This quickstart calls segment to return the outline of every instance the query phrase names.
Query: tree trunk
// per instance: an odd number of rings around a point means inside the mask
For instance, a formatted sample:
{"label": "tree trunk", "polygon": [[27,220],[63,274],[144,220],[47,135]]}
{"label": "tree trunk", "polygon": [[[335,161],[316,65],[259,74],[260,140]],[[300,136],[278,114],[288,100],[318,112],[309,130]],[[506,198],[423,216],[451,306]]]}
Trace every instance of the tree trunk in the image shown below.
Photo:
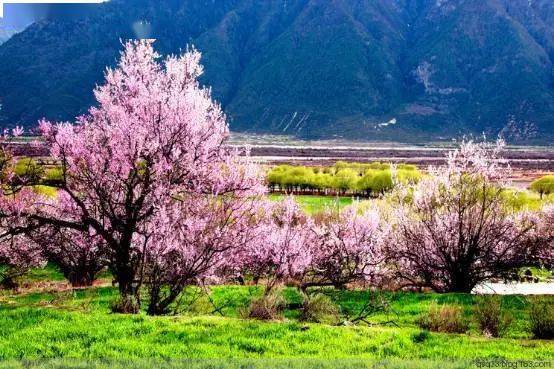
{"label": "tree trunk", "polygon": [[169,307],[177,298],[182,291],[183,291],[184,287],[179,285],[171,288],[168,296],[162,297],[161,292],[159,287],[151,289],[150,296],[150,301],[147,310],[147,314],[153,316],[160,315],[164,315],[169,313]]}
{"label": "tree trunk", "polygon": [[448,292],[470,293],[476,284],[468,277],[470,272],[458,271],[452,274],[450,286],[447,287]]}
{"label": "tree trunk", "polygon": [[140,286],[136,280],[136,273],[135,266],[132,265],[130,253],[131,247],[130,242],[122,242],[117,249],[115,260],[115,264],[114,277],[117,279],[121,302],[121,305],[117,312],[134,314],[139,312],[141,303],[140,298]]}
{"label": "tree trunk", "polygon": [[90,273],[84,272],[77,272],[66,275],[66,277],[69,281],[72,287],[76,288],[83,287],[87,287],[92,286],[95,279],[95,277],[90,275]]}

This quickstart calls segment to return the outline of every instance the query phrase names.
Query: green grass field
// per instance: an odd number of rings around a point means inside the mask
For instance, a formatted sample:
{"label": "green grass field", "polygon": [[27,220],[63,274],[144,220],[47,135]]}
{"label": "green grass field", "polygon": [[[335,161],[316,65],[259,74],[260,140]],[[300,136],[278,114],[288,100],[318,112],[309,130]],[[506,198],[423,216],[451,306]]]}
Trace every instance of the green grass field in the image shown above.
{"label": "green grass field", "polygon": [[[349,205],[353,203],[354,198],[350,197],[322,196],[304,195],[295,195],[294,198],[307,213],[312,214],[323,211],[328,208],[341,208]],[[284,198],[286,195],[274,194],[269,194],[269,198],[274,201],[278,201]]]}
{"label": "green grass field", "polygon": [[[294,198],[308,214],[314,214],[330,208],[336,208],[340,209],[353,203],[358,198],[354,197],[320,196],[312,195],[295,195]],[[554,195],[545,196],[541,199],[538,194],[528,191],[523,191],[515,192],[511,190],[507,190],[505,196],[507,205],[511,208],[517,211],[526,210],[536,211],[541,209],[544,205],[554,203]],[[267,196],[272,200],[277,201],[283,199],[286,195],[278,194],[271,194]],[[360,198],[359,201],[369,203],[376,200]]]}
{"label": "green grass field", "polygon": [[[469,361],[477,358],[532,359],[534,360],[554,358],[554,342],[531,339],[527,320],[528,299],[520,296],[506,296],[504,302],[514,316],[514,321],[505,338],[486,338],[478,331],[476,323],[472,321],[470,331],[465,334],[433,333],[422,335],[416,323],[417,317],[433,303],[459,305],[463,307],[466,317],[471,320],[475,297],[466,294],[402,293],[382,294],[390,304],[390,311],[370,316],[371,325],[341,325],[309,324],[298,322],[298,310],[286,310],[284,320],[265,322],[241,318],[240,311],[262,290],[254,286],[213,286],[210,294],[213,304],[205,297],[192,302],[193,290],[185,296],[179,316],[150,317],[142,313],[136,316],[111,314],[109,307],[118,294],[106,278],[101,286],[78,290],[64,289],[60,274],[51,267],[33,273],[23,283],[24,287],[20,293],[1,292],[0,297],[0,360],[59,358],[87,359],[102,358],[125,359],[156,358],[164,359],[175,358],[302,358],[329,359],[352,358],[378,360],[416,360],[409,367],[428,367],[427,359],[441,367],[445,358],[462,360],[463,365],[454,367],[470,367]],[[345,314],[355,315],[369,297],[366,291],[347,291],[325,290]],[[287,288],[283,292],[289,304],[300,303],[301,297],[295,289]],[[213,312],[217,306],[221,313]]]}

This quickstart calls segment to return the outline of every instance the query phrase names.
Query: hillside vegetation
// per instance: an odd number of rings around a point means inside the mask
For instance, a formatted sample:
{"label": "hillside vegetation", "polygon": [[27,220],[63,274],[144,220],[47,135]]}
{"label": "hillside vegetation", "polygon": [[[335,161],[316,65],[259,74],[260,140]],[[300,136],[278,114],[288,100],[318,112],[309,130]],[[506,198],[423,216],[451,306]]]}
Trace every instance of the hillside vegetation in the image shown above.
{"label": "hillside vegetation", "polygon": [[71,120],[93,103],[92,89],[101,79],[106,65],[114,65],[123,39],[142,37],[157,39],[156,46],[162,53],[176,53],[193,44],[202,52],[205,71],[202,82],[213,87],[214,96],[226,108],[233,130],[281,133],[306,137],[339,137],[412,141],[449,138],[471,133],[495,136],[500,133],[512,141],[551,141],[553,132],[554,97],[551,83],[554,52],[554,14],[550,0],[398,0],[357,1],[283,0],[274,1],[222,0],[218,2],[162,0],[118,0],[99,5],[94,14],[73,20],[40,21],[0,47],[0,76],[0,97],[7,123],[35,126],[38,119]]}

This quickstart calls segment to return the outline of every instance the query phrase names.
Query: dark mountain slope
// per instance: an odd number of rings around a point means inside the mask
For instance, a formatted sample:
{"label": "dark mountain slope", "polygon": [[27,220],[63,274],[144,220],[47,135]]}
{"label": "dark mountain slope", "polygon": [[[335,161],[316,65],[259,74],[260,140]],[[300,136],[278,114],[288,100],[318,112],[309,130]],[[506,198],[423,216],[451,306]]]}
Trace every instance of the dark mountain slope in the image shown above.
{"label": "dark mountain slope", "polygon": [[[452,120],[457,121],[460,129],[474,132],[483,130],[494,134],[505,128],[508,122],[513,121],[511,129],[524,130],[535,125],[543,131],[552,131],[553,94],[552,83],[552,63],[548,55],[523,26],[507,14],[505,4],[499,1],[468,0],[456,2],[448,1],[437,2],[440,6],[430,4],[422,10],[414,23],[405,71],[413,76],[415,80],[413,93],[416,103],[432,108],[445,118],[438,120],[443,125],[450,125]],[[519,132],[509,132],[512,137]],[[423,86],[423,93],[416,93]]]}
{"label": "dark mountain slope", "polygon": [[158,48],[164,53],[177,52],[192,43],[203,52],[206,73],[202,80],[213,87],[214,96],[221,101],[229,114],[233,129],[293,134],[305,137],[328,137],[337,136],[372,139],[420,140],[453,137],[469,133],[503,134],[513,140],[550,140],[554,134],[554,85],[553,66],[554,44],[554,3],[549,0],[236,0],[111,0],[83,19],[44,21],[35,24],[0,47],[0,99],[9,122],[31,125],[43,116],[53,119],[71,119],[93,102],[91,90],[101,78],[105,65],[113,65],[121,47],[119,40],[137,36],[156,38]]}
{"label": "dark mountain slope", "polygon": [[[370,5],[361,2],[354,6],[338,1],[331,2],[311,1],[305,7],[288,29],[278,38],[253,58],[244,73],[243,83],[229,109],[238,127],[309,135],[334,134],[332,126],[342,129],[340,121],[349,120],[362,127],[367,116],[373,115],[378,116],[385,114],[402,100],[403,87],[402,75],[397,63],[399,50],[403,47],[402,34],[387,17],[397,20],[398,16],[390,1],[374,2]],[[260,99],[273,103],[261,105],[255,102]],[[331,129],[326,132],[327,125]]]}

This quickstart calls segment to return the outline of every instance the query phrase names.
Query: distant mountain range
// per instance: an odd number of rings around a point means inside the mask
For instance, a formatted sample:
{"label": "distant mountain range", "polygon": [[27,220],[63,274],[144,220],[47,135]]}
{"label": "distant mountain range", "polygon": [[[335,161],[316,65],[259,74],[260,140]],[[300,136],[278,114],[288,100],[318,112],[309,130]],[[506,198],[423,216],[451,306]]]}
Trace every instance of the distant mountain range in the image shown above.
{"label": "distant mountain range", "polygon": [[0,102],[3,106],[4,122],[33,126],[40,117],[70,121],[93,103],[92,88],[101,81],[105,65],[114,65],[121,47],[120,39],[139,37],[157,38],[156,46],[162,53],[174,53],[194,44],[202,53],[206,72],[202,81],[213,87],[213,93],[228,113],[232,130],[289,134],[307,138],[340,137],[362,139],[389,139],[407,141],[446,139],[467,134],[501,135],[516,142],[548,142],[554,138],[554,0],[111,0],[82,17],[39,21],[0,46]]}

